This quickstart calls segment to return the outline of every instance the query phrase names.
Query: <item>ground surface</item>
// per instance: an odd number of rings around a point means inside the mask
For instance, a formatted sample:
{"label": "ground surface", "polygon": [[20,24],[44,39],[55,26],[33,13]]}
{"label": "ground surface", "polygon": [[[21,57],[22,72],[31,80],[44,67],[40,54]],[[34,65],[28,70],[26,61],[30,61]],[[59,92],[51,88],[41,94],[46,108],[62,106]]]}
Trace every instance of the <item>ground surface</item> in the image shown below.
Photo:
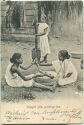
{"label": "ground surface", "polygon": [[[3,84],[6,84],[5,81],[4,77],[7,65],[8,65],[10,57],[11,57],[14,52],[18,52],[22,53],[24,62],[24,63],[22,64],[27,65],[31,64],[31,51],[33,47],[34,49],[34,43],[30,42],[13,42],[7,41],[3,42],[2,40],[1,45],[1,57],[2,77],[1,75],[2,83],[2,100],[9,101],[16,101],[24,99],[23,96],[26,92],[27,95],[28,91],[28,88],[12,88],[6,85],[5,86],[3,89]],[[80,98],[80,93],[78,93],[79,91],[77,89],[76,85],[70,85],[72,86],[67,86],[63,88],[59,88],[61,87],[56,88],[55,93],[53,93],[49,91],[39,89],[35,88],[32,89],[32,93],[35,95],[36,99],[37,100],[46,98],[45,99],[49,98],[52,99],[57,99],[71,98]],[[77,52],[82,53],[82,42],[79,46],[78,43],[80,41],[74,40],[70,40],[62,38],[50,38],[49,42],[51,50],[51,54],[48,58],[49,61],[57,59],[57,55],[58,51],[62,49],[66,49],[70,52]],[[73,62],[77,69],[80,75],[81,70],[80,69],[80,59],[72,59]],[[30,74],[36,72],[37,70],[35,66],[32,67],[32,68],[28,70],[25,74]],[[44,68],[42,67],[40,68],[45,70],[49,68],[44,67]]]}

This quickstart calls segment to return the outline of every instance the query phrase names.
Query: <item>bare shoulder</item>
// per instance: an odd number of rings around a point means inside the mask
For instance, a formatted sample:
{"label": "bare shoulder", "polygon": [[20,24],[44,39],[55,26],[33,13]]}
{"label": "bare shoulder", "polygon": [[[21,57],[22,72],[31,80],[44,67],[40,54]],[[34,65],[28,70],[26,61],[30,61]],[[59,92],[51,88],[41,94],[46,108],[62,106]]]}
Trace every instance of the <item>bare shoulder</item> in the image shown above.
{"label": "bare shoulder", "polygon": [[12,73],[13,72],[17,72],[18,70],[18,68],[17,67],[13,65],[11,68]]}

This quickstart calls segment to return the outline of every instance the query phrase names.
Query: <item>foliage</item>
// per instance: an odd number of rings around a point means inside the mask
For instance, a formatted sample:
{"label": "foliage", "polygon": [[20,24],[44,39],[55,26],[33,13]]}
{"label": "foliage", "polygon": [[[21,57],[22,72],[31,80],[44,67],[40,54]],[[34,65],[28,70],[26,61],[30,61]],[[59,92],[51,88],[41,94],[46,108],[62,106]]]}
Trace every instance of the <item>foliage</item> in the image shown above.
{"label": "foliage", "polygon": [[[50,10],[51,14],[54,9],[55,13],[57,10],[58,14],[60,10],[61,11],[61,15],[62,15],[64,11],[66,14],[66,18],[70,18],[68,17],[72,15],[69,15],[72,14],[75,10],[77,14],[80,15],[82,11],[83,7],[83,2],[81,1],[42,1],[40,2],[39,3],[39,8],[43,7],[45,11],[46,17],[48,14]],[[71,10],[71,13],[70,12]]]}
{"label": "foliage", "polygon": [[21,6],[21,2],[16,1],[12,1],[11,3],[11,1],[7,1],[6,3],[8,7],[6,13],[6,27],[11,28],[12,27],[16,29],[20,28],[21,26],[21,14],[22,10]]}

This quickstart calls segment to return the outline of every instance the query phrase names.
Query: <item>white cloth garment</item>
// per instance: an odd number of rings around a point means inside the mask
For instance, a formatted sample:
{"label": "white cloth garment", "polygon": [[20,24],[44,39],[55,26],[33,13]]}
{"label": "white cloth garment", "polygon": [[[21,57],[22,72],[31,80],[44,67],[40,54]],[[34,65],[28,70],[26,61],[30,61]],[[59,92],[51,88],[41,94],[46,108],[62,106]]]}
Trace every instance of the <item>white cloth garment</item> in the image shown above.
{"label": "white cloth garment", "polygon": [[46,34],[41,36],[40,37],[40,45],[41,55],[43,58],[46,54],[50,54],[50,49],[48,41],[48,40],[49,26],[45,23],[39,23],[38,29],[38,33],[43,33],[45,29],[47,30]]}
{"label": "white cloth garment", "polygon": [[[77,72],[76,68],[75,67],[70,60],[71,59],[67,59],[62,62],[60,61],[54,61],[52,62],[53,66],[54,67],[57,74],[57,77],[59,77],[58,80],[59,85],[65,85],[70,84],[76,82],[78,73]],[[70,77],[63,78],[69,73],[72,73]]]}
{"label": "white cloth garment", "polygon": [[[58,84],[61,85],[65,85],[70,84],[76,82],[77,78],[77,74],[78,74],[76,69],[70,60],[71,59],[67,59],[63,62],[62,62],[58,60],[52,62],[52,64],[54,68],[55,71],[49,71],[46,73],[53,75],[57,80],[58,78]],[[65,77],[68,73],[72,73],[70,77],[68,77],[64,78],[64,75]]]}
{"label": "white cloth garment", "polygon": [[[9,86],[14,87],[24,87],[22,86],[26,87],[30,87],[33,86],[34,81],[33,80],[33,79],[26,81],[24,81],[20,76],[19,77],[17,73],[13,73],[13,75],[10,70],[13,64],[11,63],[10,63],[7,68],[5,76],[6,82]],[[31,76],[31,78],[33,74],[29,75],[24,77],[28,77]]]}

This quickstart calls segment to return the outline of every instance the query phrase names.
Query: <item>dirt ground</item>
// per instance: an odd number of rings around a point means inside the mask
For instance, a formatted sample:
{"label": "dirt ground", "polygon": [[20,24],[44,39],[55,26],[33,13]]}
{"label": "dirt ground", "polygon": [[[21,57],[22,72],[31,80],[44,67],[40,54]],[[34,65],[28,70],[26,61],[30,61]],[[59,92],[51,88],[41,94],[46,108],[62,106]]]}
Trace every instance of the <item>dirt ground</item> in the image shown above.
{"label": "dirt ground", "polygon": [[[23,65],[28,66],[26,65],[30,65],[32,60],[31,55],[31,51],[33,47],[34,49],[34,43],[30,42],[16,42],[6,41],[2,41],[1,44],[1,67],[2,73],[1,77],[2,89],[1,95],[2,93],[2,100],[5,101],[15,101],[24,100],[25,98],[24,99],[23,95],[28,93],[29,89],[27,88],[14,88],[10,87],[5,83],[5,79],[4,77],[7,66],[9,64],[9,60],[13,53],[16,52],[20,52],[23,56],[23,61],[24,59]],[[32,88],[32,92],[33,94],[36,98],[36,100],[44,99],[54,99],[75,98],[80,98],[81,92],[78,90],[76,85],[71,85],[61,88],[62,87],[57,87],[54,93],[50,92],[51,91],[44,90],[37,88]],[[49,62],[51,62],[53,60],[57,59],[57,53],[62,49],[66,49],[70,52],[75,52],[82,53],[83,50],[82,45],[83,47],[82,43],[80,44],[77,43],[80,41],[74,40],[70,40],[62,38],[50,38],[49,42],[51,51],[51,53],[48,57]],[[81,74],[80,65],[80,59],[72,59],[72,60],[78,71],[79,75],[80,79],[81,79],[81,77],[80,75],[83,75]],[[32,66],[25,74],[29,74],[37,72],[37,70],[36,66]],[[42,69],[47,70],[49,67],[48,68],[44,67],[39,67]],[[78,82],[80,85],[80,81]],[[5,86],[2,85],[6,84],[5,85]]]}

